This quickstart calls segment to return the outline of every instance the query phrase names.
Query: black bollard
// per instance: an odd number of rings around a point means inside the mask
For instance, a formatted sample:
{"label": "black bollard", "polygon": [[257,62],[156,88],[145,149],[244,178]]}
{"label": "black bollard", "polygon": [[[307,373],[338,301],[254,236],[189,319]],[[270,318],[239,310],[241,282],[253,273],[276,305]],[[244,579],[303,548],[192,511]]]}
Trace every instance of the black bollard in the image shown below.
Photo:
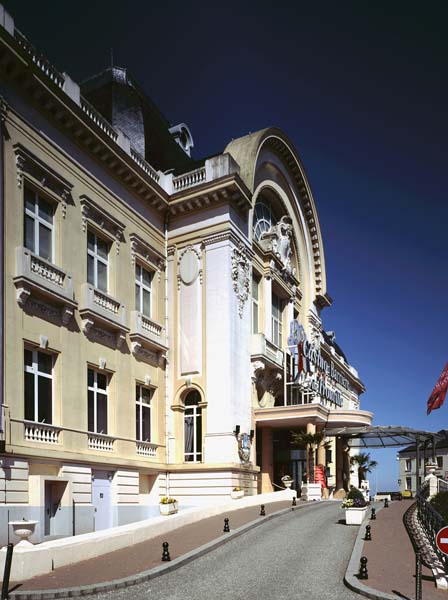
{"label": "black bollard", "polygon": [[265,516],[266,514],[265,509],[265,505],[261,505],[260,514],[260,516]]}
{"label": "black bollard", "polygon": [[296,506],[296,497],[294,496],[292,500],[292,505],[293,507]]}
{"label": "black bollard", "polygon": [[368,578],[367,564],[368,560],[367,557],[361,557],[360,562],[360,569],[359,573],[358,578],[363,580],[367,580]]}
{"label": "black bollard", "polygon": [[169,552],[169,546],[168,542],[163,542],[162,547],[163,545],[163,551],[161,560],[165,562],[166,561],[171,561],[170,555]]}
{"label": "black bollard", "polygon": [[377,509],[373,508],[371,510],[371,520],[376,520],[376,510]]}
{"label": "black bollard", "polygon": [[416,557],[415,587],[416,591],[415,596],[416,600],[422,600],[422,569],[421,556],[420,552],[416,552],[415,559]]}
{"label": "black bollard", "polygon": [[224,525],[223,532],[230,532],[229,522],[229,518],[224,518]]}
{"label": "black bollard", "polygon": [[364,540],[366,541],[370,541],[372,540],[371,533],[371,526],[369,525],[367,525],[365,531],[365,536]]}
{"label": "black bollard", "polygon": [[1,595],[1,600],[7,600],[8,596],[9,583],[12,560],[13,550],[14,546],[13,543],[9,543],[7,546],[6,558],[5,561],[3,581]]}
{"label": "black bollard", "polygon": [[384,508],[388,508],[389,506],[388,499],[386,498],[384,498]]}

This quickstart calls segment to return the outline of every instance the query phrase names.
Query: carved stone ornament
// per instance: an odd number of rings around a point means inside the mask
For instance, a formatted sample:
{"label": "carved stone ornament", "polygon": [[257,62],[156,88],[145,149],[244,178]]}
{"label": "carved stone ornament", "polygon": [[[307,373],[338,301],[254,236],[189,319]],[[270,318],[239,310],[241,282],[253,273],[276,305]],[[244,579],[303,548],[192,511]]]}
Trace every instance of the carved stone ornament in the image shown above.
{"label": "carved stone ornament", "polygon": [[249,463],[250,459],[251,447],[251,442],[250,435],[246,433],[238,434],[238,452],[241,462],[245,463],[245,464]]}
{"label": "carved stone ornament", "polygon": [[32,179],[50,192],[61,202],[63,220],[66,216],[68,203],[73,204],[72,195],[71,196],[73,185],[62,177],[26,148],[20,144],[15,144],[14,149],[16,157],[16,178],[19,189],[22,188],[24,175],[29,175]]}
{"label": "carved stone ornament", "polygon": [[240,318],[242,318],[244,305],[249,296],[251,279],[251,265],[244,245],[240,244],[238,248],[235,248],[232,252],[232,275],[233,287],[238,299],[238,311]]}
{"label": "carved stone ornament", "polygon": [[106,233],[108,237],[113,238],[116,243],[116,251],[119,255],[120,243],[124,238],[123,232],[126,226],[113,217],[89,197],[82,195],[80,199],[82,222],[82,229],[85,233],[87,229],[87,222],[91,222]]}
{"label": "carved stone ornament", "polygon": [[181,281],[186,286],[193,284],[199,276],[200,285],[203,281],[203,274],[201,266],[201,251],[191,245],[189,245],[180,252],[178,263],[178,288],[179,290]]}
{"label": "carved stone ornament", "polygon": [[292,266],[291,259],[293,253],[292,246],[292,238],[293,228],[291,218],[287,216],[283,216],[278,223],[272,225],[269,231],[265,232],[261,235],[260,242],[261,246],[267,251],[271,251],[279,258],[283,265],[283,272],[294,277],[296,273],[296,269]]}
{"label": "carved stone ornament", "polygon": [[132,232],[129,236],[131,255],[131,262],[134,266],[137,258],[144,261],[151,267],[158,272],[159,277],[160,279],[160,272],[165,269],[166,262],[162,256],[146,241],[137,234]]}

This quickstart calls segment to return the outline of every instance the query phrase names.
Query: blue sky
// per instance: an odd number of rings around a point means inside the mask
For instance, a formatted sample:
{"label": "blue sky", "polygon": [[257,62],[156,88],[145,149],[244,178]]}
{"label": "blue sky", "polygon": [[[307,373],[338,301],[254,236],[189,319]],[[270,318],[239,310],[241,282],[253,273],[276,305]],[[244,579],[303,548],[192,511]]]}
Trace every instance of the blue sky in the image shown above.
{"label": "blue sky", "polygon": [[[448,51],[444,25],[448,16],[446,3],[397,3],[322,2],[313,7],[303,2],[212,3],[80,2],[54,9],[54,3],[44,0],[37,4],[18,0],[5,2],[20,29],[63,70],[79,81],[106,66],[113,46],[115,64],[128,68],[173,124],[184,120],[192,129],[197,157],[221,151],[229,140],[270,125],[280,126],[294,142],[303,160],[315,198],[324,239],[328,290],[335,303],[323,312],[325,328],[336,332],[337,340],[367,386],[361,407],[375,413],[374,424],[407,426],[436,431],[447,426],[448,404],[426,417],[426,401],[448,357],[447,199],[446,194],[446,142],[448,138],[446,58]],[[396,449],[376,453],[378,489],[396,489],[397,476]]]}

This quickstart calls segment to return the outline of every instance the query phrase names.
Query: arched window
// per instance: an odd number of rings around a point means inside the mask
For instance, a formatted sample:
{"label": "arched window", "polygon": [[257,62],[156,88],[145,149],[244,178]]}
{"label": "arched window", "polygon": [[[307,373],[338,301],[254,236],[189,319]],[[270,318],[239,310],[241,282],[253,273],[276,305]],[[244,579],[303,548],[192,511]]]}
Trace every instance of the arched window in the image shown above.
{"label": "arched window", "polygon": [[254,217],[253,222],[254,224],[253,231],[254,240],[259,241],[262,234],[269,231],[273,223],[274,219],[271,208],[270,204],[264,201],[260,200],[256,202],[254,213]]}
{"label": "arched window", "polygon": [[202,409],[197,405],[201,402],[201,397],[198,391],[194,390],[187,394],[184,401],[185,408],[184,417],[184,458],[185,462],[201,462],[202,458]]}

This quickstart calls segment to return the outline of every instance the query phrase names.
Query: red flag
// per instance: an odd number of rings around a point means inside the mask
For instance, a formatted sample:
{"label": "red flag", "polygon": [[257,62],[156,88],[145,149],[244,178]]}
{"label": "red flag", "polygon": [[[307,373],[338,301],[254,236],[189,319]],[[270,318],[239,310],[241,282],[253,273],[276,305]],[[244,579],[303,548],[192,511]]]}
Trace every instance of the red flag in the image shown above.
{"label": "red flag", "polygon": [[427,415],[429,415],[432,410],[440,408],[443,404],[448,390],[448,362],[444,368],[427,402]]}

